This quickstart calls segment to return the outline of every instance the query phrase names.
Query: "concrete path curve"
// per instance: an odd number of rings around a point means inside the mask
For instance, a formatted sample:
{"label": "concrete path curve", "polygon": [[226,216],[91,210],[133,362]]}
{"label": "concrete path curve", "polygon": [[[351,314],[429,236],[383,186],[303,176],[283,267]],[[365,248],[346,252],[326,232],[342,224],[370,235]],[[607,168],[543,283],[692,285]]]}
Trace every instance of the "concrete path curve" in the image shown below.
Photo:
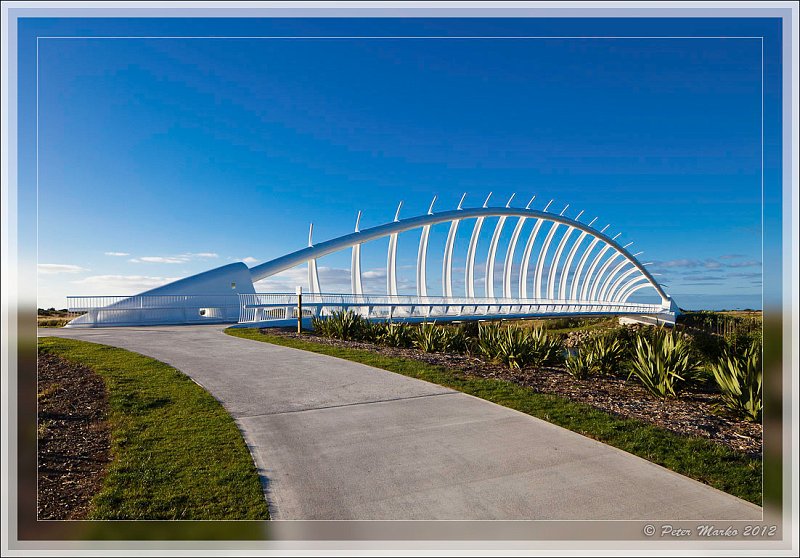
{"label": "concrete path curve", "polygon": [[274,519],[617,519],[686,520],[761,519],[761,508],[614,448],[521,413],[446,388],[349,361],[225,335],[220,325],[168,327],[40,330],[38,335],[76,338],[121,347],[156,358],[183,371],[216,396],[239,423],[264,478],[270,510]]}

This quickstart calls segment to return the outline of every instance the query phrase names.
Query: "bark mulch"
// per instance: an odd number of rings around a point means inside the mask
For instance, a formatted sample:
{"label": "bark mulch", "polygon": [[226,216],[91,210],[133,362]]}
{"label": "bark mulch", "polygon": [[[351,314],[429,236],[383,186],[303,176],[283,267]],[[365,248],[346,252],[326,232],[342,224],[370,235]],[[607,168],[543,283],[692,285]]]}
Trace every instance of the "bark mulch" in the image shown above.
{"label": "bark mulch", "polygon": [[720,400],[719,394],[701,387],[688,388],[681,392],[678,398],[663,400],[653,397],[641,386],[623,376],[596,376],[584,381],[579,381],[569,375],[563,367],[551,367],[541,370],[511,370],[469,355],[428,353],[415,349],[396,348],[364,342],[333,339],[306,333],[300,336],[290,330],[271,328],[266,333],[308,340],[327,345],[369,350],[384,355],[411,359],[456,370],[469,376],[507,380],[540,393],[562,396],[623,417],[637,419],[680,434],[706,438],[752,457],[762,457],[762,425],[730,418],[717,408]]}
{"label": "bark mulch", "polygon": [[108,404],[105,385],[101,377],[87,367],[71,363],[54,355],[40,354],[38,360],[37,402],[38,406],[38,518],[43,520],[84,519],[89,512],[91,499],[99,491],[110,457],[110,430],[107,422]]}

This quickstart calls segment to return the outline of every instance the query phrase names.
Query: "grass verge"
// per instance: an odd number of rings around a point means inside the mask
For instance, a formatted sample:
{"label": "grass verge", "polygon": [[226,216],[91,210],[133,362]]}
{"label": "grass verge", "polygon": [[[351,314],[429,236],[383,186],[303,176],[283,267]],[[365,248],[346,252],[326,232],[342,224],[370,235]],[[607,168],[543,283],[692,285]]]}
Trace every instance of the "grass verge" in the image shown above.
{"label": "grass verge", "polygon": [[539,418],[626,451],[748,501],[761,505],[762,497],[762,474],[761,460],[751,458],[702,438],[683,436],[638,420],[620,417],[562,397],[540,393],[505,380],[471,377],[457,371],[413,360],[383,355],[364,350],[339,347],[262,333],[258,329],[230,328],[225,332],[232,336],[266,342],[328,355],[365,364],[454,389]]}
{"label": "grass verge", "polygon": [[269,519],[268,511],[259,478],[250,454],[234,421],[218,401],[184,374],[162,362],[123,349],[77,340],[46,337],[39,340],[39,351],[53,354],[91,368],[103,378],[108,389],[112,460],[101,490],[93,499],[89,519],[176,519],[199,520],[226,519]]}

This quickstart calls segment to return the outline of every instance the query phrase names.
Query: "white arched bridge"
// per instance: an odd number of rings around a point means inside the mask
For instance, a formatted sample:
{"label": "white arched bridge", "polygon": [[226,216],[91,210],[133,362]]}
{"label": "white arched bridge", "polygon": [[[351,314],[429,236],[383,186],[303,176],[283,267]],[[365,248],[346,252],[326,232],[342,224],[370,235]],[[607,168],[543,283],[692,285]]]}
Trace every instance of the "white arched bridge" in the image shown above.
{"label": "white arched bridge", "polygon": [[[502,207],[489,207],[490,194],[481,208],[463,208],[464,196],[455,210],[434,212],[435,197],[426,215],[400,219],[401,204],[392,222],[361,230],[359,211],[354,232],[315,245],[310,227],[308,247],[250,268],[241,262],[219,267],[134,296],[104,297],[67,297],[70,310],[85,313],[72,321],[68,327],[226,322],[262,327],[287,325],[297,320],[298,293],[257,293],[253,284],[301,265],[307,265],[307,284],[302,295],[302,317],[322,316],[337,310],[350,309],[374,320],[413,321],[441,321],[568,316],[620,315],[647,322],[674,323],[677,307],[641,261],[616,239],[594,225],[597,218],[586,224],[579,221],[582,211],[573,219],[564,215],[569,206],[559,213],[548,212],[552,201],[541,210],[531,209],[532,199],[525,208],[511,207],[514,196]],[[362,245],[388,238],[385,293],[368,293],[364,290],[361,257]],[[321,288],[317,259],[342,251],[351,251],[350,293],[328,293]],[[417,248],[415,294],[398,293],[397,252],[399,234],[420,230]],[[429,240],[432,227],[439,225],[449,227],[441,258],[441,295],[429,295]],[[458,229],[471,226],[463,271],[463,288],[454,288],[454,257]],[[478,254],[479,240],[487,219],[496,219],[487,253]],[[648,289],[656,302],[646,304],[629,301],[634,294]],[[500,246],[506,226],[511,233]],[[483,295],[476,295],[476,282]]]}

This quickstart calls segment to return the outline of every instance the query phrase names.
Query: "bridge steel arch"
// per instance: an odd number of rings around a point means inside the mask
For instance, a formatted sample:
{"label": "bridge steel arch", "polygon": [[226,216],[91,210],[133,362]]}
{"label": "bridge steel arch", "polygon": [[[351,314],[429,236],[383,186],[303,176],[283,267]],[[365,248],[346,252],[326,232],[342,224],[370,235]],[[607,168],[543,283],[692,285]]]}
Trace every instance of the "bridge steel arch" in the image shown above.
{"label": "bridge steel arch", "polygon": [[[596,277],[594,273],[606,252],[614,250],[611,259],[624,258],[656,292],[664,305],[669,306],[671,299],[652,275],[631,253],[613,238],[583,223],[565,216],[532,209],[505,207],[481,207],[447,211],[408,218],[354,232],[328,241],[322,242],[250,268],[252,280],[256,282],[294,267],[333,253],[386,237],[395,240],[400,233],[444,223],[451,223],[444,263],[449,264],[450,278],[452,273],[452,254],[457,226],[462,220],[475,219],[468,252],[467,268],[465,278],[474,280],[474,260],[476,256],[477,235],[485,219],[493,217],[504,218],[514,217],[536,220],[521,264],[520,275],[527,275],[526,271],[538,229],[545,223],[550,223],[551,229],[537,259],[536,270],[539,280],[534,290],[534,299],[540,298],[542,268],[544,264],[544,255],[550,244],[552,229],[557,225],[563,225],[591,236],[593,240],[584,253],[579,264],[579,270],[596,244],[602,244],[602,248],[593,260],[587,275],[584,279],[577,272],[573,279],[572,296],[568,299],[563,296],[563,289],[558,290],[558,299],[590,301],[590,296],[597,288],[591,289],[599,277],[611,281],[621,268],[617,267],[609,278],[603,276],[610,264],[610,259],[601,268]],[[524,281],[520,281],[519,299],[528,299]],[[387,266],[387,275],[391,276],[396,269],[395,258],[390,258],[392,265]],[[505,269],[510,270],[513,263],[508,261],[508,257],[514,253],[508,250]],[[474,298],[474,288],[467,287],[467,298]],[[389,284],[396,285],[396,278],[386,277]],[[448,282],[450,292],[445,292],[445,296],[452,296],[452,283]],[[392,244],[392,254],[396,249],[396,239]],[[628,297],[622,297],[620,301],[625,302]],[[575,296],[580,288],[580,296]],[[552,292],[548,286],[548,295]],[[391,296],[397,292],[388,292]],[[473,266],[468,265],[473,260]]]}
{"label": "bridge steel arch", "polygon": [[[488,207],[489,197],[482,207],[462,208],[463,197],[456,210],[433,212],[433,202],[427,214],[401,219],[398,208],[394,221],[365,229],[360,228],[360,211],[354,232],[323,242],[312,242],[310,229],[307,247],[250,268],[241,263],[231,264],[154,289],[133,297],[123,297],[103,309],[109,312],[131,307],[136,297],[140,311],[149,308],[147,297],[170,296],[191,296],[250,297],[255,295],[254,283],[300,265],[308,264],[309,312],[319,312],[325,306],[334,304],[329,297],[338,296],[340,306],[371,312],[374,308],[387,307],[389,319],[404,312],[409,316],[434,315],[437,307],[443,319],[460,319],[466,317],[524,316],[604,313],[673,316],[678,308],[655,278],[639,260],[617,241],[619,234],[613,237],[605,233],[608,225],[600,230],[582,222],[567,216],[548,212],[551,202],[542,210],[510,207],[511,200],[503,207]],[[386,268],[386,297],[364,293],[361,271],[361,244],[389,238]],[[345,250],[351,250],[351,293],[336,295],[321,291],[317,268],[318,258]],[[397,290],[397,247],[400,233],[420,229],[417,257],[416,296],[401,296]],[[442,297],[432,297],[427,294],[426,263],[431,226],[450,224],[442,260]],[[460,222],[474,220],[467,253],[465,297],[454,297],[452,279],[455,239]],[[486,218],[498,218],[486,257],[484,282],[486,297],[475,296],[475,264],[479,235]],[[502,232],[508,219],[517,219],[502,264],[502,297],[494,297],[494,268]],[[286,316],[291,316],[290,304],[276,303],[250,304],[249,309],[256,308],[255,316],[278,313],[276,307]],[[652,288],[661,300],[659,305],[644,305],[627,302],[633,294],[645,288]],[[519,263],[514,261],[515,249],[527,221],[534,221]],[[72,326],[84,324],[103,325],[96,316],[73,321]],[[545,271],[550,247],[560,229],[563,233]],[[536,242],[543,226],[549,227],[537,254],[533,254]],[[519,280],[517,292],[511,286],[513,269],[518,270]],[[529,297],[528,272],[534,261],[532,293]],[[250,281],[241,283],[231,279],[235,277],[240,282],[245,275]],[[571,266],[581,253],[574,273]],[[586,275],[582,272],[593,253]],[[242,302],[240,319],[246,305]],[[202,293],[191,292],[201,287]],[[204,300],[196,303],[210,305]]]}

